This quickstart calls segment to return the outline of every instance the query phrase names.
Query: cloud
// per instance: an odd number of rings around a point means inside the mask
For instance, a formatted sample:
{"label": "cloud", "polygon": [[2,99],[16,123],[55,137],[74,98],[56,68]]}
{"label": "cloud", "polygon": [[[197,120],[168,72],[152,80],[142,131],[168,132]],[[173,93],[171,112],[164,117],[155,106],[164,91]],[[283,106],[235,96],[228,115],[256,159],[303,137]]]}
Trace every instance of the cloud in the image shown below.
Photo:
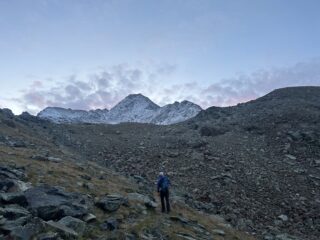
{"label": "cloud", "polygon": [[285,68],[275,68],[268,70],[259,70],[249,75],[245,74],[240,74],[232,78],[224,79],[216,83],[210,85],[201,91],[202,99],[199,103],[206,107],[214,105],[219,106],[225,106],[234,105],[241,102],[245,102],[261,96],[275,89],[292,86],[307,86],[311,85],[318,86],[320,85],[320,59],[302,63],[298,63],[292,66]]}
{"label": "cloud", "polygon": [[82,77],[75,75],[71,75],[64,81],[54,81],[53,85],[45,86],[44,82],[34,81],[28,89],[24,89],[20,98],[10,99],[20,105],[20,109],[36,114],[39,111],[48,106],[53,106],[76,109],[82,109],[87,110],[101,108],[99,109],[107,108],[109,109],[128,95],[132,93],[141,93],[147,95],[156,93],[160,86],[160,79],[174,73],[176,68],[174,65],[164,64],[143,69],[132,67],[126,64],[119,64],[87,75],[86,77]]}
{"label": "cloud", "polygon": [[144,67],[138,68],[132,67],[126,64],[120,64],[106,69],[102,69],[85,77],[74,75],[69,76],[67,80],[63,82],[54,82],[54,86],[46,87],[44,82],[36,81],[31,84],[29,89],[23,90],[21,98],[11,100],[20,104],[20,108],[35,114],[42,109],[48,106],[54,106],[84,110],[110,108],[131,93],[141,93],[149,97],[159,105],[167,104],[176,101],[189,100],[205,108],[212,106],[228,106],[254,99],[263,95],[277,88],[291,86],[320,85],[320,60],[315,60],[307,62],[298,63],[290,67],[256,71],[250,74],[239,74],[231,78],[226,78],[203,87],[196,82],[189,82],[181,84],[165,84],[161,82],[169,76],[173,76],[176,72],[177,66],[166,64],[150,68]]}

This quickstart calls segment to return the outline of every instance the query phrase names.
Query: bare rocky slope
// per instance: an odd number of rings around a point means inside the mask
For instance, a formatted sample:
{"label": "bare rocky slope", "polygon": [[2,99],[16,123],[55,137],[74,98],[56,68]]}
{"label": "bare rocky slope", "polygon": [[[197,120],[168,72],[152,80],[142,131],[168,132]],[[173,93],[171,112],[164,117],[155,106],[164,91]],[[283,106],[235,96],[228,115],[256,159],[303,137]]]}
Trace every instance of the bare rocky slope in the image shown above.
{"label": "bare rocky slope", "polygon": [[122,239],[126,240],[145,239],[200,239],[207,240],[211,239],[228,240],[240,239],[253,240],[252,236],[234,229],[217,216],[207,214],[196,211],[185,204],[183,199],[172,193],[172,211],[169,215],[160,213],[154,185],[142,176],[137,175],[127,176],[95,163],[92,156],[87,158],[68,144],[62,144],[58,136],[52,133],[61,127],[25,113],[18,117],[14,116],[9,109],[1,109],[0,114],[0,239],[10,240],[15,239],[32,240],[93,239]]}
{"label": "bare rocky slope", "polygon": [[[48,129],[50,135],[55,136],[56,143],[69,147],[103,166],[107,166],[125,174],[138,174],[153,182],[159,170],[166,170],[171,177],[176,191],[190,206],[208,213],[220,214],[231,224],[238,229],[250,232],[263,239],[318,239],[320,232],[320,137],[320,87],[297,87],[276,90],[259,99],[232,107],[223,108],[213,107],[201,112],[194,118],[182,123],[168,126],[156,126],[151,124],[87,125],[64,125]],[[282,234],[287,234],[297,237],[277,238]]]}
{"label": "bare rocky slope", "polygon": [[[260,239],[277,240],[303,239],[314,240],[319,239],[320,231],[320,113],[320,87],[296,87],[276,90],[259,99],[232,107],[223,108],[213,107],[201,112],[195,117],[184,122],[167,126],[159,126],[151,124],[126,123],[114,125],[96,124],[53,124],[25,114],[14,120],[24,124],[26,128],[52,143],[58,149],[65,149],[77,155],[77,161],[95,164],[113,170],[128,177],[139,175],[152,186],[159,170],[167,171],[173,183],[172,189],[176,198],[195,209],[208,214],[220,215],[228,223],[239,230],[248,232]],[[9,120],[7,126],[13,125]],[[196,239],[202,238],[191,235]],[[18,142],[9,144],[23,144]]]}

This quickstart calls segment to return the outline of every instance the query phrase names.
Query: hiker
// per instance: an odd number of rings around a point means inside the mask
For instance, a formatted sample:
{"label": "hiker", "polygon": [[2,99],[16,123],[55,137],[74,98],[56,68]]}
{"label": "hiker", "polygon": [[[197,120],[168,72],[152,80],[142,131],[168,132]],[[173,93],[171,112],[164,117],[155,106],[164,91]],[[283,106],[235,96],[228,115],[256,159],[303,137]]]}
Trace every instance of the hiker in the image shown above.
{"label": "hiker", "polygon": [[169,194],[169,190],[170,182],[169,178],[166,176],[165,176],[163,172],[160,172],[157,184],[157,190],[160,195],[162,210],[163,214],[166,211],[168,214],[170,211]]}

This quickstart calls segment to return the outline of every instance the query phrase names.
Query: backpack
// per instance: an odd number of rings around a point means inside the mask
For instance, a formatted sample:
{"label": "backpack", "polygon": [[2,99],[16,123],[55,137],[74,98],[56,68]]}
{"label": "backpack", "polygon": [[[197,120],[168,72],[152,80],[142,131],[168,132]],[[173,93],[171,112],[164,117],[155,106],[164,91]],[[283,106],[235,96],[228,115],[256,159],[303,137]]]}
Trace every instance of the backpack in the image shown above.
{"label": "backpack", "polygon": [[168,189],[170,184],[169,180],[166,176],[164,177],[163,177],[161,185],[161,190],[164,191]]}

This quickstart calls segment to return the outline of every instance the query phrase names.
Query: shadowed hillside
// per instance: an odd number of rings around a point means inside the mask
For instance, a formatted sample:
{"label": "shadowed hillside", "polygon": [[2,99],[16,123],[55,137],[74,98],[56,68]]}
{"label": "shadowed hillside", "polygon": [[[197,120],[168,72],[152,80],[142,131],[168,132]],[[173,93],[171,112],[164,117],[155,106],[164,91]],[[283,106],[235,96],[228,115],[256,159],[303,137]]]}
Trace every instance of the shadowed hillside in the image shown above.
{"label": "shadowed hillside", "polygon": [[158,126],[145,124],[93,125],[69,125],[53,126],[47,130],[49,135],[55,136],[56,144],[67,146],[80,153],[85,158],[128,175],[133,174],[142,175],[152,183],[158,171],[164,169],[168,172],[172,179],[176,193],[190,206],[208,213],[220,214],[236,228],[273,239],[276,235],[287,233],[306,239],[316,239],[319,234],[319,220],[320,200],[319,191],[320,127],[319,123],[320,111],[320,87],[296,87],[276,90],[259,99],[232,107],[222,108],[213,107],[201,112],[198,116],[183,123],[166,126]]}
{"label": "shadowed hillside", "polygon": [[[76,149],[67,144],[60,142],[58,136],[54,134],[59,130],[68,132],[73,131],[61,128],[26,114],[16,117],[8,110],[0,110],[0,239],[124,239],[128,240],[141,239],[255,239],[247,234],[234,230],[219,217],[196,211],[188,206],[177,196],[172,197],[173,211],[169,214],[161,214],[159,207],[154,185],[141,176],[137,175],[126,177],[94,162],[94,156],[87,158]],[[92,132],[88,129],[83,132]]]}
{"label": "shadowed hillside", "polygon": [[[173,125],[163,126],[144,124],[125,123],[116,125],[81,124],[56,125],[38,119],[27,114],[12,119],[5,117],[2,121],[2,135],[12,137],[3,139],[4,144],[9,145],[3,152],[10,155],[10,148],[16,149],[11,141],[22,144],[21,150],[33,148],[33,152],[27,153],[28,157],[36,152],[46,159],[51,156],[70,160],[69,164],[80,165],[81,171],[69,179],[67,174],[53,173],[49,175],[45,172],[31,175],[39,182],[46,182],[49,176],[65,176],[50,181],[56,185],[70,184],[77,187],[77,191],[89,191],[92,198],[99,197],[101,193],[107,194],[92,182],[93,186],[82,180],[75,180],[76,176],[84,174],[91,169],[90,177],[99,179],[101,175],[100,171],[109,171],[124,175],[131,179],[141,175],[144,183],[137,184],[128,180],[133,187],[109,191],[118,192],[126,196],[130,192],[138,192],[153,198],[152,187],[159,170],[166,170],[173,183],[172,189],[175,201],[179,202],[175,207],[180,215],[180,208],[189,209],[184,204],[203,213],[219,215],[235,228],[256,235],[262,239],[317,239],[320,233],[320,161],[320,127],[319,123],[320,111],[320,87],[296,87],[276,90],[259,99],[232,107],[222,108],[213,107],[201,112],[198,116],[185,122]],[[108,179],[117,181],[118,177],[107,176],[100,184],[108,184]],[[27,163],[34,162],[37,167],[38,161],[27,159],[23,164],[28,171]],[[197,240],[201,237],[190,234]],[[207,218],[199,217],[205,219],[203,224],[208,223]],[[154,214],[151,219],[159,219]],[[66,169],[59,167],[58,172]],[[11,129],[7,134],[6,129]]]}

